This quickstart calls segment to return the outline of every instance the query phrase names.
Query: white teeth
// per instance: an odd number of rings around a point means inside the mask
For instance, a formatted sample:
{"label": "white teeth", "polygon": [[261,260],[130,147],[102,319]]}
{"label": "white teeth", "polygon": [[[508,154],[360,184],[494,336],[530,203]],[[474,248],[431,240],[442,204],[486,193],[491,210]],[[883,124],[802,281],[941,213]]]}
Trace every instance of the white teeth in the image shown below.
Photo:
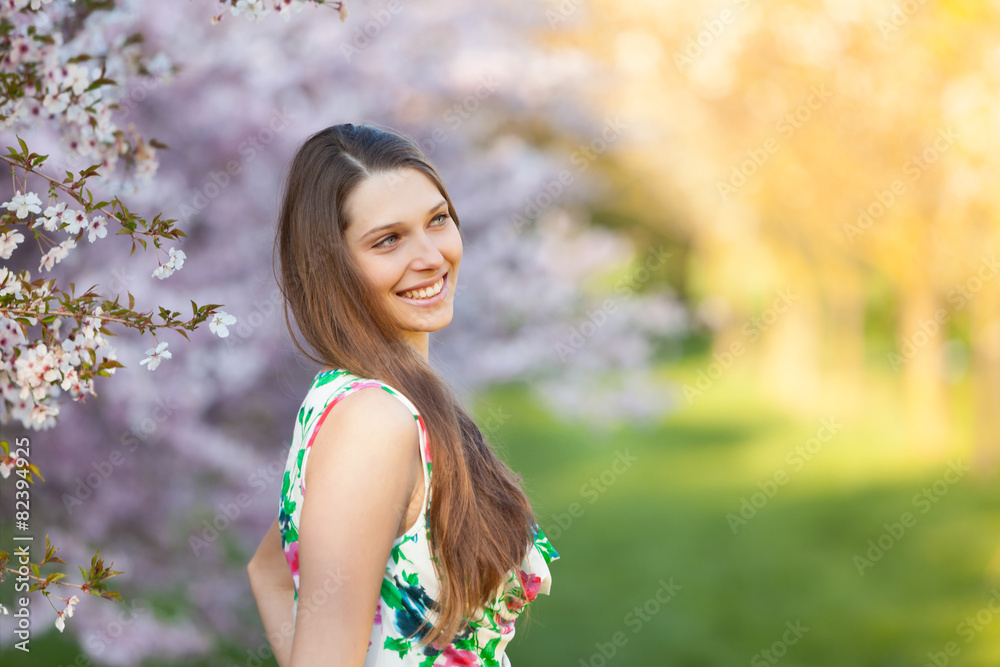
{"label": "white teeth", "polygon": [[413,299],[419,299],[428,298],[437,295],[443,287],[444,281],[444,277],[430,287],[402,293],[402,296]]}

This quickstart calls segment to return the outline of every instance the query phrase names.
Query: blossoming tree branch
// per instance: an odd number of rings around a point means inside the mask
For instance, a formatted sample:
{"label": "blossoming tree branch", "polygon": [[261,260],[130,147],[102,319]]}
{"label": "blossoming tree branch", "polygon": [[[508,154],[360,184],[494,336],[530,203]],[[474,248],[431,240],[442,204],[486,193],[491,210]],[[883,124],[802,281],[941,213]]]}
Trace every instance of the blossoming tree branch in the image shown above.
{"label": "blossoming tree branch", "polygon": [[[0,257],[6,262],[17,254],[20,263],[0,266],[0,421],[5,424],[14,418],[26,429],[43,430],[53,427],[59,415],[59,398],[64,392],[77,403],[96,393],[95,378],[110,378],[122,366],[109,342],[112,325],[150,334],[153,344],[139,364],[151,371],[173,356],[166,342],[156,337],[166,329],[184,336],[208,320],[210,332],[225,338],[237,318],[221,310],[221,304],[199,305],[192,300],[190,318],[161,306],[156,311],[138,312],[133,295],[126,291],[128,305],[101,296],[94,285],[78,293],[74,282],[61,282],[50,275],[68,255],[107,238],[109,229],[131,239],[130,257],[138,247],[155,250],[155,265],[149,277],[164,280],[183,268],[187,256],[177,245],[186,235],[158,213],[150,221],[133,213],[116,193],[95,201],[93,179],[106,190],[115,190],[109,181],[119,161],[125,165],[120,189],[125,195],[150,183],[158,168],[156,150],[169,148],[163,143],[143,138],[131,124],[123,130],[113,119],[121,94],[119,79],[153,76],[154,71],[173,73],[163,54],[148,60],[141,51],[141,33],[112,40],[104,53],[87,53],[88,45],[104,43],[100,15],[107,19],[120,10],[114,2],[74,2],[70,0],[2,0],[0,10],[0,131],[13,130],[18,146],[9,146],[0,160],[10,167],[13,195],[0,206]],[[11,553],[0,550],[0,582],[8,572],[31,580],[29,591],[41,591],[57,613],[55,625],[62,632],[80,597],[62,597],[49,590],[52,585],[76,587],[82,592],[121,602],[119,593],[109,590],[106,580],[121,573],[105,566],[97,551],[88,569],[79,568],[83,583],[64,582],[65,572],[41,572],[47,564],[65,564],[46,536],[45,555],[38,562],[12,563]],[[63,145],[72,160],[92,162],[75,174],[55,175],[45,167],[48,156],[32,152],[20,134],[42,124],[57,124]],[[216,24],[227,12],[257,21],[271,12],[288,17],[307,5],[332,7],[346,19],[344,3],[313,0],[216,0],[223,10],[210,18]],[[0,477],[18,476],[18,489],[43,478],[36,465],[12,453],[8,441],[0,441]],[[30,268],[16,269],[40,251],[35,278]]]}

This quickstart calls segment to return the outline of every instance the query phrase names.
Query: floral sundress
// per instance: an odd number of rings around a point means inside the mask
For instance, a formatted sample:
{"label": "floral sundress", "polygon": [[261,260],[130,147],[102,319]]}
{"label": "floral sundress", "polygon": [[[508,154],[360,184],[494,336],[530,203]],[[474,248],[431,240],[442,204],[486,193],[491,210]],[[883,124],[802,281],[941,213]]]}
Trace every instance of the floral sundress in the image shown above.
{"label": "floral sundress", "polygon": [[279,524],[283,550],[292,574],[296,614],[299,594],[298,530],[305,490],[305,468],[311,447],[320,426],[332,407],[352,392],[367,387],[380,387],[403,402],[414,416],[417,425],[425,488],[422,511],[412,528],[395,540],[385,569],[364,666],[369,667],[397,666],[444,667],[464,666],[509,667],[510,663],[504,651],[515,633],[514,621],[539,594],[550,594],[551,579],[548,563],[560,557],[539,526],[535,526],[534,544],[520,564],[512,570],[494,601],[469,620],[464,632],[442,651],[417,645],[426,630],[409,637],[425,618],[433,622],[440,585],[432,560],[429,526],[427,520],[430,499],[431,451],[426,426],[414,404],[393,387],[376,380],[361,378],[343,369],[317,372],[299,410],[283,476],[279,514]]}

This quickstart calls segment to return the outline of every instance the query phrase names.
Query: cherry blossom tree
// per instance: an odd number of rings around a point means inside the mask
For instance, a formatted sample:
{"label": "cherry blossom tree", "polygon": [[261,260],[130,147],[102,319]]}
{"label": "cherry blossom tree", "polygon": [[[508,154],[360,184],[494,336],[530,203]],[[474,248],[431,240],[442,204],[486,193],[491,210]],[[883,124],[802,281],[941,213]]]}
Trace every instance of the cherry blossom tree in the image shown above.
{"label": "cherry blossom tree", "polygon": [[[158,215],[149,222],[129,211],[117,195],[148,183],[157,168],[155,149],[165,145],[144,139],[131,125],[124,131],[111,118],[116,105],[115,79],[149,75],[149,62],[135,47],[142,35],[119,35],[111,44],[103,43],[102,29],[107,27],[116,7],[84,3],[80,8],[67,3],[11,0],[0,5],[3,51],[0,67],[4,91],[0,101],[0,130],[14,131],[17,142],[1,159],[10,165],[15,193],[1,205],[8,212],[0,216],[0,255],[6,262],[21,247],[12,265],[0,267],[0,421],[18,420],[25,429],[46,430],[54,427],[60,408],[56,399],[66,391],[75,402],[97,394],[94,379],[99,376],[111,377],[121,365],[109,343],[108,322],[155,334],[158,329],[172,329],[184,335],[211,316],[210,328],[221,336],[235,319],[213,305],[200,307],[192,300],[192,319],[179,320],[180,312],[160,308],[158,323],[151,314],[134,311],[134,297],[128,292],[128,307],[121,306],[118,299],[101,299],[93,287],[78,295],[71,281],[68,292],[53,278],[32,280],[24,254],[33,248],[21,245],[28,233],[42,252],[37,271],[49,273],[86,237],[88,245],[107,237],[109,219],[121,227],[117,233],[130,235],[133,253],[138,242],[145,250],[150,240],[158,252],[163,242],[183,238],[184,233]],[[64,573],[51,573],[43,578],[39,568],[50,562],[64,564],[46,537],[46,552],[41,562],[31,564],[24,547],[15,551],[17,567],[7,567],[12,555],[0,550],[0,581],[8,571],[34,580],[30,588],[67,603],[57,616],[56,626],[61,632],[79,597],[63,598],[48,591],[50,584],[69,585],[113,599],[120,599],[103,581],[115,575],[95,554],[89,574],[81,568],[85,581],[79,585],[61,581]],[[67,169],[65,178],[55,178],[45,167],[49,156],[32,152],[18,133],[42,124],[57,125],[61,143],[75,162],[97,160],[75,174]],[[42,476],[37,466],[29,462],[30,443],[16,438],[14,451],[4,439],[0,456],[0,474],[6,480],[16,468],[15,486],[26,516],[30,514],[30,484]],[[173,246],[151,275],[162,280],[181,268],[186,254]],[[171,355],[164,340],[148,351],[142,363],[152,370]],[[105,182],[120,160],[129,179],[116,186]],[[112,200],[95,202],[93,191],[101,187]],[[18,512],[17,531],[28,531],[30,524]],[[46,208],[34,188],[41,186],[47,191]],[[100,68],[88,66],[89,61],[100,61]]]}
{"label": "cherry blossom tree", "polygon": [[[119,3],[102,26],[138,37],[112,43],[146,65],[107,71],[108,77],[135,82],[118,86],[117,114],[132,120],[125,132],[161,137],[167,144],[143,141],[143,155],[156,160],[155,187],[140,187],[134,171],[120,182],[134,210],[167,211],[183,229],[184,250],[153,245],[165,259],[152,268],[141,254],[119,252],[81,226],[74,240],[87,256],[69,249],[57,266],[108,302],[157,303],[168,318],[191,304],[225,300],[227,312],[199,305],[188,325],[209,321],[209,336],[192,335],[182,352],[159,339],[152,348],[137,336],[153,326],[126,327],[115,348],[127,366],[86,405],[68,401],[46,434],[58,455],[44,458],[48,482],[33,491],[39,503],[33,521],[48,526],[67,559],[82,560],[96,543],[122,572],[116,579],[132,618],[127,634],[82,645],[90,659],[130,666],[151,653],[209,652],[219,637],[256,646],[261,642],[241,567],[275,514],[280,483],[294,411],[314,369],[303,367],[287,338],[271,264],[278,182],[290,156],[305,136],[335,122],[374,122],[413,135],[442,172],[461,219],[466,244],[454,323],[432,336],[431,361],[473,401],[476,389],[495,381],[528,380],[547,404],[567,417],[611,425],[615,420],[662,416],[673,395],[648,372],[656,344],[685,328],[685,312],[671,293],[655,287],[672,253],[664,248],[644,249],[622,234],[591,225],[589,208],[607,192],[598,163],[632,141],[627,119],[604,118],[592,112],[579,92],[597,83],[595,66],[580,53],[550,50],[542,38],[548,24],[541,8],[525,1],[470,5],[449,0],[421,9],[395,2],[352,5],[348,18],[341,3],[320,7],[239,0],[212,17],[209,3]],[[72,623],[80,637],[99,637],[118,612],[110,605],[93,605]],[[168,596],[184,608],[183,620],[169,620],[153,600]],[[80,172],[87,161],[66,152],[63,165]],[[59,144],[59,135],[39,135],[31,145]],[[116,204],[104,217],[105,229],[114,229],[111,214],[126,217]],[[227,12],[253,20],[220,20]]]}

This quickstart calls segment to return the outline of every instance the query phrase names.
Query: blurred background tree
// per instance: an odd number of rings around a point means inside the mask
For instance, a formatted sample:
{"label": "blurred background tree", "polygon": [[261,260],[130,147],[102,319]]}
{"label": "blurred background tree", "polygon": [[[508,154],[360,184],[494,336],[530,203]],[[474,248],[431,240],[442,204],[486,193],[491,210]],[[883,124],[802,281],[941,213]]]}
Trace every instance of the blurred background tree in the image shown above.
{"label": "blurred background tree", "polygon": [[997,203],[989,185],[996,179],[999,130],[994,109],[1000,75],[1000,50],[994,38],[997,3],[727,2],[638,2],[625,4],[597,1],[587,6],[588,20],[559,17],[574,24],[551,41],[596,55],[621,75],[594,95],[594,105],[635,120],[644,138],[618,157],[619,209],[633,221],[684,240],[691,253],[688,276],[693,300],[707,299],[717,327],[715,349],[724,351],[743,326],[784,287],[802,298],[763,335],[759,346],[761,381],[794,405],[865,408],[864,371],[867,360],[897,372],[905,392],[910,441],[941,453],[958,418],[947,407],[953,379],[972,373],[977,464],[993,468],[1000,453],[998,338],[1000,295],[996,250],[998,246]]}

